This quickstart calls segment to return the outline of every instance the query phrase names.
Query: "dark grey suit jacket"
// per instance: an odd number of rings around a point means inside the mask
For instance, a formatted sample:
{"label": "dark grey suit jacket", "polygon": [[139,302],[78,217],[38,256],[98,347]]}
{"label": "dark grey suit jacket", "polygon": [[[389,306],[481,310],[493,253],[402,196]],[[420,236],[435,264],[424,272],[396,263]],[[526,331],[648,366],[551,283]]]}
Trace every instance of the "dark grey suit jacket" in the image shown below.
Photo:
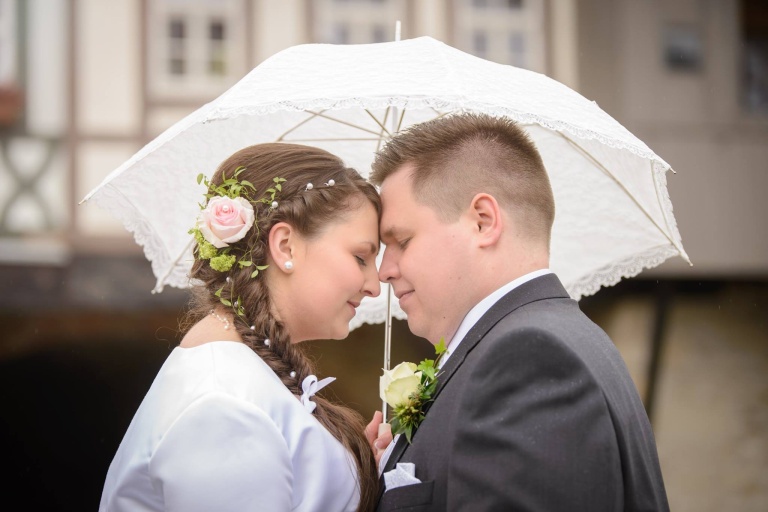
{"label": "dark grey suit jacket", "polygon": [[581,312],[553,273],[528,281],[502,298],[471,329],[440,372],[436,396],[409,446],[402,435],[383,471],[391,470],[397,462],[412,462],[422,483],[384,491],[378,506],[379,511],[440,511],[445,510],[494,511],[668,511],[668,505],[651,426],[624,362],[609,337]]}

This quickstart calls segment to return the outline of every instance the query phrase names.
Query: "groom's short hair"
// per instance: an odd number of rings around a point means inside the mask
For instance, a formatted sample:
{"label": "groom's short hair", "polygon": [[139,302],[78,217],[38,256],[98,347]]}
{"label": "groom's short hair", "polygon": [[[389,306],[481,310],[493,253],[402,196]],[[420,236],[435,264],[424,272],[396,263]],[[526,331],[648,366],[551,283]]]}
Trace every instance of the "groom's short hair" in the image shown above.
{"label": "groom's short hair", "polygon": [[372,165],[371,181],[379,186],[392,174],[407,164],[412,165],[412,183],[415,199],[433,209],[444,222],[455,221],[477,193],[483,192],[492,195],[504,210],[511,214],[528,234],[549,244],[555,211],[554,199],[548,176],[537,148],[526,132],[510,119],[482,114],[455,114],[412,126],[394,137],[378,152]]}

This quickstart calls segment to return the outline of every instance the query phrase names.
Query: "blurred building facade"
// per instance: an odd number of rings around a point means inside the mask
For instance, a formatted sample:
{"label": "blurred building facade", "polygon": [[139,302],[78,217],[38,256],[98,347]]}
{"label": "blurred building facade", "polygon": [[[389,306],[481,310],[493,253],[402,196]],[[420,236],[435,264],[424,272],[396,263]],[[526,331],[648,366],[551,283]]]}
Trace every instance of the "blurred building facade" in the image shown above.
{"label": "blurred building facade", "polygon": [[[396,20],[401,22],[401,39],[428,35],[479,57],[548,74],[593,100],[647,144],[678,172],[667,176],[680,232],[694,268],[672,260],[630,282],[584,300],[584,307],[615,339],[652,414],[673,510],[765,510],[768,503],[768,297],[768,202],[761,197],[768,186],[768,8],[758,0],[118,0],[0,0],[0,285],[0,327],[5,332],[0,349],[0,361],[14,361],[55,347],[62,340],[144,337],[157,339],[159,326],[168,326],[168,347],[185,295],[173,290],[150,296],[154,279],[140,249],[118,221],[79,201],[115,168],[176,121],[221,94],[255,66],[283,48],[302,43],[364,43],[394,40]],[[365,411],[376,408],[375,382],[365,383],[369,392],[338,393]],[[725,391],[734,371],[739,375],[738,401]],[[714,420],[699,408],[720,411],[728,420]],[[691,385],[706,392],[681,391]]]}

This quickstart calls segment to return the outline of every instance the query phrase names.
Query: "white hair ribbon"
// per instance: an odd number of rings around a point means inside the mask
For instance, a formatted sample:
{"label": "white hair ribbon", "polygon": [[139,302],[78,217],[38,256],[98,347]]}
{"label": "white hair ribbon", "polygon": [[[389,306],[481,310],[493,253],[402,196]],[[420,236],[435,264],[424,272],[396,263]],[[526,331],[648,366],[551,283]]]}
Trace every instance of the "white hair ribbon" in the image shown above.
{"label": "white hair ribbon", "polygon": [[309,413],[313,413],[317,404],[310,400],[312,396],[313,396],[323,388],[337,379],[334,377],[328,377],[319,381],[315,375],[309,375],[302,381],[302,387],[303,393],[300,398],[301,402]]}

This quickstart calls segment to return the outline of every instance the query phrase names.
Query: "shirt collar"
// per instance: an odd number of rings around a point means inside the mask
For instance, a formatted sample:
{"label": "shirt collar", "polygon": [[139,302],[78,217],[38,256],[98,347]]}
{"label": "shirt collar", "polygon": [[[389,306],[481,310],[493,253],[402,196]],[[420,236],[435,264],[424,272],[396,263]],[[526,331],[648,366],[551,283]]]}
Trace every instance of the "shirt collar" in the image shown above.
{"label": "shirt collar", "polygon": [[546,269],[540,269],[524,275],[502,286],[490,294],[473,307],[465,316],[455,334],[447,345],[447,350],[440,359],[439,366],[442,367],[457,348],[463,339],[469,331],[486,312],[500,299],[512,290],[529,281],[543,275],[550,274],[552,270]]}

